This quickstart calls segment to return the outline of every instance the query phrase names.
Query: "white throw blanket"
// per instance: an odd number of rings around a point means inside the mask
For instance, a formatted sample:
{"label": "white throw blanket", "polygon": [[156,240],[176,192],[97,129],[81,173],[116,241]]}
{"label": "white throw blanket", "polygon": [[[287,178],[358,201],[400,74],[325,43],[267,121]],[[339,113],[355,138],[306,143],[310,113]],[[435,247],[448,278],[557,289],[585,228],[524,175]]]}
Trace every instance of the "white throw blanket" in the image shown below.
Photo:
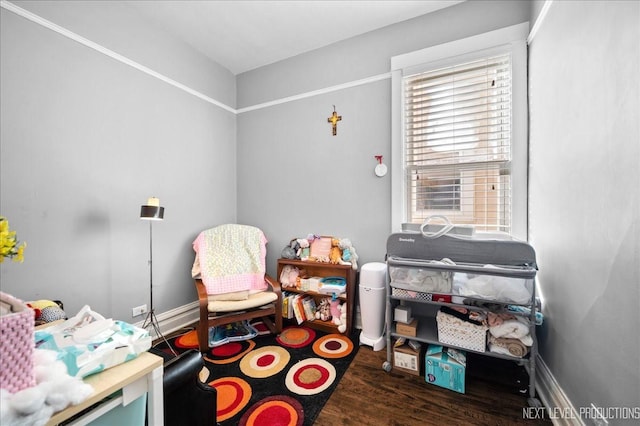
{"label": "white throw blanket", "polygon": [[497,338],[505,338],[518,339],[527,346],[531,346],[533,343],[532,337],[530,336],[528,320],[524,318],[516,317],[518,318],[503,321],[501,324],[489,327],[489,331],[491,335]]}
{"label": "white throw blanket", "polygon": [[[513,278],[491,275],[479,275],[469,278],[467,274],[459,273],[454,273],[454,293],[463,296],[471,297],[489,300],[507,302],[512,302],[518,304],[526,304],[531,302],[531,290],[526,287],[525,280],[518,278]],[[499,268],[492,265],[484,265],[485,268]]]}
{"label": "white throw blanket", "polygon": [[34,354],[34,364],[36,380],[36,386],[24,389],[13,394],[4,389],[0,389],[0,425],[5,426],[36,426],[45,425],[53,414],[66,408],[70,405],[76,405],[84,401],[93,393],[93,389],[90,385],[86,384],[79,378],[68,375],[66,365],[61,361],[57,360],[57,352],[51,350],[35,349]]}

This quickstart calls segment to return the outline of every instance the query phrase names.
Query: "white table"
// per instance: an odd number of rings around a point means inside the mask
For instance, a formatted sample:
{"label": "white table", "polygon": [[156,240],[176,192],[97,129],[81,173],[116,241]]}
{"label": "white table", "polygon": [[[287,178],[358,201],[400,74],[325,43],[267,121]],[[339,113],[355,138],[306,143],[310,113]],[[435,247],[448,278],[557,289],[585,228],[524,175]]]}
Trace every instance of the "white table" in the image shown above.
{"label": "white table", "polygon": [[122,394],[106,401],[73,421],[71,425],[84,425],[96,419],[111,410],[121,405],[125,406],[144,394],[148,392],[147,403],[148,422],[149,426],[163,426],[164,422],[163,415],[163,359],[148,352],[144,352],[134,359],[96,374],[83,378],[84,382],[92,386],[94,390],[93,394],[85,401],[77,405],[71,406],[53,415],[46,426],[54,426],[66,420],[115,393],[121,390]]}

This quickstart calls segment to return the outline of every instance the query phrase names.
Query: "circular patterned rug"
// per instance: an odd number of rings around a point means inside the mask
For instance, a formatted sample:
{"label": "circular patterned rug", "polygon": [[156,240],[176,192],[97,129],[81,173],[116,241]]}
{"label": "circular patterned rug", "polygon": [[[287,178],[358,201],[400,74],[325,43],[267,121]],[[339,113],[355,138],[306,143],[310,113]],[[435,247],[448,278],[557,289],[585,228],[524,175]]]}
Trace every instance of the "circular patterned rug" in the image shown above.
{"label": "circular patterned rug", "polygon": [[292,366],[286,375],[285,382],[286,386],[291,392],[301,395],[315,395],[327,389],[336,379],[336,371],[334,366],[324,359],[318,358],[310,358],[301,361]]}
{"label": "circular patterned rug", "polygon": [[284,329],[276,339],[278,343],[286,347],[293,348],[300,348],[309,345],[314,340],[316,335],[315,331],[307,327],[292,326]]}
{"label": "circular patterned rug", "polygon": [[257,402],[249,408],[242,416],[238,426],[300,426],[303,424],[304,416],[302,405],[295,399],[284,395],[278,395],[265,398]]}
{"label": "circular patterned rug", "polygon": [[246,375],[253,378],[264,378],[272,376],[283,370],[289,362],[291,356],[287,350],[278,346],[264,346],[250,352],[241,359],[239,366],[241,371]]}
{"label": "circular patterned rug", "polygon": [[197,332],[196,330],[192,330],[182,335],[177,337],[174,342],[174,345],[178,348],[186,349],[197,348],[199,347]]}
{"label": "circular patterned rug", "polygon": [[253,340],[232,342],[216,347],[210,349],[209,353],[202,356],[205,360],[215,364],[229,364],[238,360],[255,348],[256,344]]}
{"label": "circular patterned rug", "polygon": [[[249,340],[234,341],[212,348],[202,354],[205,364],[198,376],[201,382],[217,388],[217,420],[221,426],[300,426],[313,423],[350,363],[359,348],[348,337],[340,333],[329,334],[305,326],[289,323],[278,336],[269,333],[265,325],[253,323],[259,335]],[[171,340],[171,345],[180,353],[198,347],[197,331],[189,330]],[[170,349],[159,343],[158,348],[166,352]]]}
{"label": "circular patterned rug", "polygon": [[222,421],[226,420],[234,416],[243,410],[250,400],[252,393],[250,385],[244,379],[237,377],[223,377],[210,382],[209,385],[216,388],[217,392],[217,420]]}
{"label": "circular patterned rug", "polygon": [[313,352],[319,356],[326,358],[340,358],[348,356],[353,350],[354,346],[351,340],[347,337],[341,334],[329,334],[318,339],[313,345]]}

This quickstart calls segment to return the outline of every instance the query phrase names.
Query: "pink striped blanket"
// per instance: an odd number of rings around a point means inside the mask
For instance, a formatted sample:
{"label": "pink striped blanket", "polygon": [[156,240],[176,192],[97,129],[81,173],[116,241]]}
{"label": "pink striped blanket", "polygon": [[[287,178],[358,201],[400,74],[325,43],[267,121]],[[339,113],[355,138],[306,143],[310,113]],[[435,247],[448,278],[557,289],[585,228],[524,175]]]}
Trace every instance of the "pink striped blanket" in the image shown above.
{"label": "pink striped blanket", "polygon": [[193,243],[193,248],[196,253],[192,274],[194,277],[199,273],[208,293],[212,295],[240,291],[256,291],[265,290],[267,286],[264,277],[266,269],[265,263],[267,239],[261,230],[252,226],[233,224],[225,224],[201,232]]}

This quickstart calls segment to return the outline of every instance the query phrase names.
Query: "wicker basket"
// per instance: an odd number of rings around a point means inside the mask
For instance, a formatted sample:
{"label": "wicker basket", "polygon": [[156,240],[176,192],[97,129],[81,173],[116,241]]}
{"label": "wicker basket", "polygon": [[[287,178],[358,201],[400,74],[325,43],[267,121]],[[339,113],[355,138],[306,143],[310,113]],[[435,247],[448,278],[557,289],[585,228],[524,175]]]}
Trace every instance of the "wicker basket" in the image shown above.
{"label": "wicker basket", "polygon": [[0,303],[2,303],[3,313],[0,317],[0,388],[5,389],[13,393],[36,385],[33,356],[35,348],[34,333],[35,313],[20,300],[5,293],[0,292]]}
{"label": "wicker basket", "polygon": [[438,332],[438,340],[444,344],[454,346],[479,352],[485,352],[487,341],[487,334],[488,328],[483,325],[476,325],[460,319],[446,313],[439,311],[436,316]]}

